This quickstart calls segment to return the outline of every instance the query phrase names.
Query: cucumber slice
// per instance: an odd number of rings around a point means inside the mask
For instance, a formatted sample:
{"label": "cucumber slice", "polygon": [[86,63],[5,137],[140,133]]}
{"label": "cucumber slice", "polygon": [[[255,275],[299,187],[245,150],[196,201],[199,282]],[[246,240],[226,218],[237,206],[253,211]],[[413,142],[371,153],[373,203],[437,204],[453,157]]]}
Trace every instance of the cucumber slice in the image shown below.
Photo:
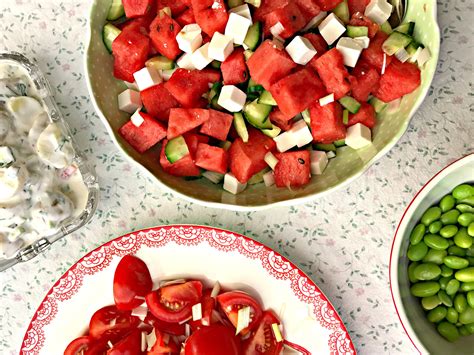
{"label": "cucumber slice", "polygon": [[219,110],[221,111],[225,109],[224,108],[218,104],[218,94],[211,99],[210,105],[212,109]]}
{"label": "cucumber slice", "polygon": [[244,1],[242,0],[228,0],[227,3],[229,8],[232,8],[243,5],[244,3]]}
{"label": "cucumber slice", "polygon": [[344,111],[343,109],[343,124],[346,125],[348,124],[349,118],[349,110],[345,109]]}
{"label": "cucumber slice", "polygon": [[270,171],[270,168],[266,168],[251,177],[248,181],[249,186],[250,185],[254,185],[263,182],[263,175]]}
{"label": "cucumber slice", "polygon": [[103,31],[103,41],[107,49],[111,54],[112,52],[112,44],[115,39],[120,35],[121,31],[120,29],[109,23],[108,23],[104,26]]}
{"label": "cucumber slice", "polygon": [[261,93],[265,90],[263,86],[258,84],[254,86],[248,86],[247,91],[247,93],[251,94],[252,93],[260,94]]}
{"label": "cucumber slice", "polygon": [[343,139],[336,141],[332,144],[334,144],[336,148],[341,147],[346,145],[345,142],[345,140]]}
{"label": "cucumber slice", "polygon": [[174,62],[166,57],[162,56],[156,56],[146,61],[145,65],[148,67],[152,67],[156,69],[157,70],[169,70],[174,69]]}
{"label": "cucumber slice", "polygon": [[304,120],[307,124],[308,125],[310,126],[311,124],[311,120],[310,113],[309,109],[307,109],[301,113]]}
{"label": "cucumber slice", "polygon": [[415,25],[415,23],[413,22],[406,22],[408,23],[404,23],[395,28],[395,31],[406,34],[412,36],[414,31]]}
{"label": "cucumber slice", "polygon": [[389,35],[393,32],[392,28],[389,22],[387,21],[383,23],[380,28],[382,31]]}
{"label": "cucumber slice", "polygon": [[216,69],[220,69],[221,67],[221,62],[216,60],[213,60],[210,65],[211,65],[212,68]]}
{"label": "cucumber slice", "polygon": [[339,103],[344,107],[350,112],[354,114],[356,114],[359,110],[361,106],[361,105],[358,101],[353,98],[349,96],[345,96],[340,99],[339,98]]}
{"label": "cucumber slice", "polygon": [[350,20],[350,15],[349,8],[347,2],[347,0],[344,0],[336,6],[333,11],[336,16],[344,23],[348,23]]}
{"label": "cucumber slice", "polygon": [[253,5],[253,6],[258,8],[259,7],[261,6],[261,0],[245,0],[246,3]]}
{"label": "cucumber slice", "polygon": [[406,47],[406,49],[407,53],[411,56],[413,56],[420,47],[423,48],[425,47],[423,45],[419,43],[414,40]]}
{"label": "cucumber slice", "polygon": [[325,144],[317,143],[319,144],[314,144],[314,148],[317,150],[328,152],[331,151],[336,151],[336,146],[333,144]]}
{"label": "cucumber slice", "polygon": [[211,100],[215,98],[215,97],[219,95],[222,88],[222,84],[221,82],[217,82],[215,83],[214,83],[209,93],[209,100]]}
{"label": "cucumber slice", "polygon": [[276,137],[281,133],[281,129],[277,126],[272,124],[272,129],[262,129],[261,131],[267,136],[271,138],[275,138]]}
{"label": "cucumber slice", "polygon": [[240,113],[234,113],[234,118],[233,123],[237,133],[240,136],[244,143],[247,143],[249,138],[248,130],[247,129],[243,115],[239,112]]}
{"label": "cucumber slice", "polygon": [[252,102],[245,105],[244,110],[244,115],[247,121],[253,126],[260,129],[273,129],[272,124],[268,117],[272,109],[272,106],[258,103],[258,98]]}
{"label": "cucumber slice", "polygon": [[245,49],[244,54],[245,59],[247,62],[254,53],[252,50],[246,50]]}
{"label": "cucumber slice", "polygon": [[382,101],[375,97],[374,97],[369,100],[369,103],[373,106],[376,113],[380,113],[381,112],[386,108],[388,104]]}
{"label": "cucumber slice", "polygon": [[348,27],[347,25],[347,35],[352,38],[368,36],[368,27],[364,26],[353,26],[349,25]]}
{"label": "cucumber slice", "polygon": [[125,15],[124,7],[122,3],[122,0],[112,0],[112,2],[107,16],[107,20],[112,21],[116,20],[120,18]]}
{"label": "cucumber slice", "polygon": [[189,154],[189,150],[185,140],[182,136],[178,136],[168,141],[168,142],[165,148],[165,154],[167,158],[170,163],[174,163],[182,158],[188,154]]}
{"label": "cucumber slice", "polygon": [[252,51],[256,49],[261,42],[262,38],[262,26],[260,22],[256,22],[252,25],[251,25],[244,40],[244,44]]}
{"label": "cucumber slice", "polygon": [[263,104],[274,106],[277,106],[277,104],[271,93],[268,91],[264,90],[260,96],[259,100],[258,98],[258,103]]}
{"label": "cucumber slice", "polygon": [[413,40],[411,36],[395,31],[387,38],[387,40],[383,43],[382,47],[383,51],[388,55],[394,55],[399,49],[404,48],[409,45],[412,40]]}

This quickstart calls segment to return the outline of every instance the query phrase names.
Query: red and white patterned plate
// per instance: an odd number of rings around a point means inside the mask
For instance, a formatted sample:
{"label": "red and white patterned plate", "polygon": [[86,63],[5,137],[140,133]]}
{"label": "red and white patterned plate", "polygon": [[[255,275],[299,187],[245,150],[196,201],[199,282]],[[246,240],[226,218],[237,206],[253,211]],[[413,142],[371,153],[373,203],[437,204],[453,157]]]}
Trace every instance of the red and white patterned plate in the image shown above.
{"label": "red and white patterned plate", "polygon": [[121,257],[127,254],[135,254],[146,262],[154,279],[168,279],[186,277],[206,278],[211,283],[217,280],[225,287],[245,290],[258,298],[266,308],[270,308],[280,314],[284,327],[287,341],[298,345],[309,354],[355,354],[353,344],[338,314],[318,287],[301,271],[284,257],[256,241],[235,233],[209,227],[180,225],[153,228],[131,233],[108,242],[86,255],[74,265],[56,282],[36,311],[26,333],[20,350],[20,354],[61,354],[70,341],[84,332],[94,311],[103,306],[113,303],[112,285],[114,271]]}

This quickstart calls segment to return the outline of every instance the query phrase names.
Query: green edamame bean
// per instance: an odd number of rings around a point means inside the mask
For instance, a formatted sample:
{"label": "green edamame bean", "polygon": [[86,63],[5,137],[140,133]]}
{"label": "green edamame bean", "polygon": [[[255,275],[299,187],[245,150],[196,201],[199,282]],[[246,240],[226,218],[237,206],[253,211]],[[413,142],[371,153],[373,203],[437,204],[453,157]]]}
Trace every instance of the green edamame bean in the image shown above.
{"label": "green edamame bean", "polygon": [[448,253],[449,255],[453,255],[462,257],[466,256],[466,250],[463,249],[455,245],[448,247]]}
{"label": "green edamame bean", "polygon": [[458,201],[458,203],[467,204],[471,206],[474,206],[474,196],[469,196],[471,197],[468,197],[464,199]]}
{"label": "green edamame bean", "polygon": [[454,297],[454,307],[459,314],[463,313],[468,307],[467,301],[464,295],[460,293]]}
{"label": "green edamame bean", "polygon": [[[434,234],[438,233],[441,229],[443,226],[443,224],[439,220],[430,224],[428,228],[429,233]],[[424,226],[423,223],[422,225]]]}
{"label": "green edamame bean", "polygon": [[421,223],[422,223],[426,226],[428,226],[433,222],[437,220],[441,217],[442,212],[440,208],[435,206],[434,206],[425,211],[421,218]]}
{"label": "green edamame bean", "polygon": [[460,211],[462,213],[474,213],[474,207],[471,206],[467,204],[458,204],[456,207],[456,209]]}
{"label": "green edamame bean", "polygon": [[425,263],[433,263],[438,265],[442,265],[443,264],[443,260],[448,254],[446,250],[439,250],[429,249],[427,253],[423,259],[421,260]]}
{"label": "green edamame bean", "polygon": [[474,214],[472,213],[463,213],[459,215],[457,220],[459,224],[463,226],[464,227],[468,227],[470,223],[474,221]]}
{"label": "green edamame bean", "polygon": [[468,227],[467,230],[468,235],[472,237],[474,237],[474,222],[471,222]]}
{"label": "green edamame bean", "polygon": [[460,283],[459,281],[455,279],[451,279],[447,284],[445,290],[448,295],[452,296],[455,294],[456,294],[460,287]]}
{"label": "green edamame bean", "polygon": [[474,282],[474,267],[469,267],[464,269],[463,269],[456,272],[455,274],[455,278],[460,281],[463,282]]}
{"label": "green edamame bean", "polygon": [[466,250],[466,256],[474,257],[474,245],[472,246]]}
{"label": "green edamame bean", "polygon": [[458,227],[457,227],[454,225],[447,225],[442,228],[439,233],[443,238],[450,238],[454,236],[455,236],[458,231]]}
{"label": "green edamame bean", "polygon": [[471,323],[464,326],[467,330],[468,330],[469,334],[474,334],[474,323]]}
{"label": "green edamame bean", "polygon": [[470,335],[470,334],[467,328],[463,325],[464,326],[458,327],[458,330],[461,336],[466,336]]}
{"label": "green edamame bean", "polygon": [[458,218],[461,213],[457,210],[451,210],[447,212],[446,212],[441,215],[440,219],[444,226],[445,225],[452,225],[457,224],[457,222]]}
{"label": "green edamame bean", "polygon": [[428,252],[428,248],[426,244],[423,242],[419,242],[418,244],[414,245],[410,245],[410,246],[407,253],[407,257],[412,261],[419,261],[423,259]]}
{"label": "green edamame bean", "polygon": [[426,234],[423,240],[427,246],[433,249],[438,250],[444,250],[448,248],[449,244],[446,239],[445,239],[438,235],[430,234]]}
{"label": "green edamame bean", "polygon": [[440,283],[433,281],[427,281],[423,282],[420,282],[413,285],[412,285],[410,289],[413,296],[422,298],[423,297],[427,297],[435,295],[439,291],[440,287]]}
{"label": "green edamame bean", "polygon": [[456,256],[448,256],[443,259],[444,264],[452,269],[457,269],[455,270],[463,269],[469,266],[469,261],[466,259]]}
{"label": "green edamame bean", "polygon": [[440,288],[443,290],[445,290],[447,285],[449,281],[453,279],[452,277],[443,277],[439,279]]}
{"label": "green edamame bean", "polygon": [[474,257],[466,257],[466,258],[468,261],[469,262],[469,266],[474,266]]}
{"label": "green edamame bean", "polygon": [[444,277],[452,276],[453,274],[453,270],[447,266],[443,264],[442,266],[441,264],[441,276]]}
{"label": "green edamame bean", "polygon": [[466,249],[470,248],[473,244],[473,239],[472,237],[468,235],[467,230],[466,228],[462,228],[455,234],[453,239],[455,244],[461,248]]}
{"label": "green edamame bean", "polygon": [[414,269],[420,264],[417,262],[411,262],[408,268],[408,277],[411,283],[414,283],[418,281],[414,274]]}
{"label": "green edamame bean", "polygon": [[459,322],[465,325],[467,324],[474,323],[474,308],[468,307],[466,307],[466,308],[463,312],[459,314]]}
{"label": "green edamame bean", "polygon": [[459,313],[452,307],[451,307],[447,309],[446,320],[451,323],[454,324],[456,324],[458,321]]}
{"label": "green edamame bean", "polygon": [[454,208],[456,202],[455,198],[451,195],[445,195],[441,200],[439,204],[440,209],[441,207],[442,212],[446,212]]}
{"label": "green edamame bean", "polygon": [[469,306],[474,309],[474,291],[469,291],[466,295],[466,299]]}
{"label": "green edamame bean", "polygon": [[441,269],[438,265],[431,263],[424,263],[419,265],[414,269],[413,273],[415,277],[419,280],[432,280],[439,276],[441,273]]}
{"label": "green edamame bean", "polygon": [[461,184],[454,188],[452,192],[452,196],[457,200],[461,200],[469,197],[474,195],[474,188],[472,187],[468,184]]}
{"label": "green edamame bean", "polygon": [[438,324],[437,329],[440,334],[446,339],[451,342],[457,341],[456,340],[460,337],[459,332],[456,326],[448,322],[442,322]]}
{"label": "green edamame bean", "polygon": [[461,291],[466,292],[473,291],[474,289],[474,282],[463,282],[460,287]]}
{"label": "green edamame bean", "polygon": [[410,236],[410,243],[413,245],[415,245],[422,241],[424,235],[426,230],[426,228],[424,224],[418,224],[413,230]]}
{"label": "green edamame bean", "polygon": [[441,302],[443,304],[448,307],[452,307],[453,303],[452,300],[447,294],[444,290],[440,290],[437,295]]}
{"label": "green edamame bean", "polygon": [[435,308],[441,304],[441,301],[437,295],[435,295],[431,296],[422,298],[421,302],[422,306],[425,310],[431,310]]}
{"label": "green edamame bean", "polygon": [[433,323],[437,323],[444,319],[446,317],[447,311],[446,307],[442,306],[438,306],[430,311],[429,313],[428,311],[427,318],[428,320]]}

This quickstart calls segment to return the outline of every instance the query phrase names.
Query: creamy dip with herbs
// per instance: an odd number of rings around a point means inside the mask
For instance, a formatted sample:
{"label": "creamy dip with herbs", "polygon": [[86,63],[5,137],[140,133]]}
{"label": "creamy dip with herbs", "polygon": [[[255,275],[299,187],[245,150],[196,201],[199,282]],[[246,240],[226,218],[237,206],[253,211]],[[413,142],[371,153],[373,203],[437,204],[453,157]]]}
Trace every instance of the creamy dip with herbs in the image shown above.
{"label": "creamy dip with herbs", "polygon": [[33,243],[40,238],[49,236],[58,232],[62,224],[78,216],[84,209],[87,202],[88,192],[79,170],[73,161],[75,153],[69,138],[64,134],[60,124],[51,120],[42,101],[38,96],[34,86],[26,70],[13,62],[0,62],[0,258],[11,258],[20,248]]}

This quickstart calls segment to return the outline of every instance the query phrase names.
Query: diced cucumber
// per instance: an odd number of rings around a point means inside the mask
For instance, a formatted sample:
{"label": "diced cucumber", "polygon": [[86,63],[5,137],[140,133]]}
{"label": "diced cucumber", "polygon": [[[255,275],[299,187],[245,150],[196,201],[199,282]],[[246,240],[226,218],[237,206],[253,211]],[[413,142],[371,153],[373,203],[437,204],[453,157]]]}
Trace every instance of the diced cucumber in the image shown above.
{"label": "diced cucumber", "polygon": [[314,148],[317,150],[328,152],[331,151],[336,151],[336,146],[333,144],[326,144],[316,143],[318,144],[314,144]]}
{"label": "diced cucumber", "polygon": [[218,104],[218,95],[217,95],[215,96],[211,99],[210,105],[211,107],[212,108],[216,110],[224,110],[223,107]]}
{"label": "diced cucumber", "polygon": [[350,15],[349,8],[347,2],[347,0],[344,0],[335,7],[337,8],[334,8],[333,13],[344,23],[348,23],[350,19]]}
{"label": "diced cucumber", "polygon": [[249,186],[250,185],[254,185],[263,182],[263,175],[271,170],[269,169],[271,168],[266,168],[251,177],[248,181]]}
{"label": "diced cucumber", "polygon": [[227,3],[229,7],[229,8],[233,8],[244,4],[244,0],[228,0]]}
{"label": "diced cucumber", "polygon": [[399,49],[404,48],[409,45],[412,40],[412,37],[403,33],[402,33],[395,31],[391,33],[391,35],[385,41],[382,46],[383,51],[388,55],[394,55]]}
{"label": "diced cucumber", "polygon": [[220,69],[221,67],[221,62],[216,60],[213,60],[210,65],[211,65],[212,68],[216,69]]}
{"label": "diced cucumber", "polygon": [[263,86],[258,84],[253,86],[248,86],[247,93],[256,93],[260,94],[261,93],[265,90]]}
{"label": "diced cucumber", "polygon": [[367,36],[368,36],[368,27],[364,26],[353,26],[349,25],[348,27],[347,25],[347,35],[352,38]]}
{"label": "diced cucumber", "polygon": [[189,154],[189,150],[185,140],[182,136],[178,136],[168,141],[168,142],[165,148],[165,154],[167,158],[170,163],[174,163],[182,158],[188,154]]}
{"label": "diced cucumber", "polygon": [[262,25],[260,22],[256,22],[252,25],[251,25],[244,40],[244,44],[252,51],[256,49],[261,42],[262,38]]}
{"label": "diced cucumber", "polygon": [[281,132],[281,129],[277,126],[272,124],[272,129],[263,129],[262,132],[263,133],[267,136],[273,138],[277,137]]}
{"label": "diced cucumber", "polygon": [[376,113],[380,113],[381,112],[387,107],[387,103],[384,102],[375,97],[374,97],[369,100],[369,103],[373,106]]}
{"label": "diced cucumber", "polygon": [[245,0],[246,3],[253,5],[253,6],[258,8],[259,7],[261,6],[261,0]]}
{"label": "diced cucumber", "polygon": [[260,85],[251,78],[250,78],[248,82],[248,87],[256,86]]}
{"label": "diced cucumber", "polygon": [[272,109],[272,106],[258,103],[258,98],[252,102],[246,104],[244,108],[244,115],[247,121],[253,126],[260,129],[272,129],[272,124],[268,117]]}
{"label": "diced cucumber", "polygon": [[239,113],[234,113],[234,118],[233,123],[237,133],[244,143],[248,143],[249,136],[245,121],[243,116],[242,113],[238,112]]}
{"label": "diced cucumber", "polygon": [[217,82],[213,84],[209,93],[209,97],[208,97],[210,101],[220,94],[222,88],[222,84],[221,82]]}
{"label": "diced cucumber", "polygon": [[219,184],[224,178],[224,174],[221,174],[216,172],[208,171],[204,171],[202,174],[203,178],[204,177],[210,181],[215,184]]}
{"label": "diced cucumber", "polygon": [[229,141],[223,141],[219,143],[219,146],[225,150],[225,151],[229,150],[230,146],[231,148],[232,143]]}
{"label": "diced cucumber", "polygon": [[349,120],[349,110],[345,109],[343,111],[343,124],[346,125],[348,124]]}
{"label": "diced cucumber", "polygon": [[359,110],[361,106],[361,105],[358,101],[353,98],[349,96],[345,96],[340,99],[339,98],[339,103],[350,112],[354,114],[356,114]]}
{"label": "diced cucumber", "polygon": [[340,147],[347,145],[345,144],[345,140],[343,139],[336,141],[333,143],[337,148]]}
{"label": "diced cucumber", "polygon": [[424,48],[424,46],[416,41],[415,40],[411,40],[413,41],[405,48],[407,52],[410,56],[413,56],[420,47],[423,48]]}
{"label": "diced cucumber", "polygon": [[118,36],[121,32],[122,31],[115,26],[109,23],[108,23],[104,26],[103,31],[103,40],[106,47],[109,52],[112,53],[112,44],[113,42]]}
{"label": "diced cucumber", "polygon": [[304,120],[307,124],[307,125],[311,125],[311,120],[310,113],[309,109],[307,109],[301,113],[302,116]]}
{"label": "diced cucumber", "polygon": [[380,28],[382,31],[388,35],[390,35],[393,31],[391,26],[389,22],[387,21],[383,23]]}
{"label": "diced cucumber", "polygon": [[415,23],[413,22],[406,22],[408,23],[403,23],[394,29],[395,31],[406,34],[412,36],[414,31],[415,25]]}
{"label": "diced cucumber", "polygon": [[124,7],[122,3],[122,0],[112,0],[112,2],[107,16],[107,20],[112,21],[116,20],[125,15]]}
{"label": "diced cucumber", "polygon": [[259,100],[258,101],[259,103],[273,106],[277,106],[277,104],[271,93],[268,91],[264,90],[260,96]]}
{"label": "diced cucumber", "polygon": [[145,65],[148,67],[152,67],[156,69],[157,70],[170,70],[174,68],[174,62],[166,57],[164,56],[156,56],[146,61]]}
{"label": "diced cucumber", "polygon": [[244,54],[245,59],[247,62],[254,53],[252,50],[246,50],[245,49]]}

